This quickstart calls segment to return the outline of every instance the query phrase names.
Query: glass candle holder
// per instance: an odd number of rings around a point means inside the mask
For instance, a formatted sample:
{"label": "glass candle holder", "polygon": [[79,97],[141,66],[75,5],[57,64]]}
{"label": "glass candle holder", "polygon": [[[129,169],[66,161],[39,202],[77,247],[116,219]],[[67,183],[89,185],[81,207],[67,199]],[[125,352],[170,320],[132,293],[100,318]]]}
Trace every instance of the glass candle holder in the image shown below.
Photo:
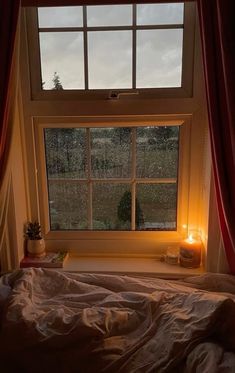
{"label": "glass candle holder", "polygon": [[201,257],[202,243],[200,238],[198,237],[195,238],[191,235],[186,239],[180,242],[179,257],[180,265],[187,268],[195,268],[200,267],[201,261]]}
{"label": "glass candle holder", "polygon": [[168,247],[167,250],[165,259],[166,263],[174,265],[178,264],[179,254],[179,250],[177,248],[173,247]]}

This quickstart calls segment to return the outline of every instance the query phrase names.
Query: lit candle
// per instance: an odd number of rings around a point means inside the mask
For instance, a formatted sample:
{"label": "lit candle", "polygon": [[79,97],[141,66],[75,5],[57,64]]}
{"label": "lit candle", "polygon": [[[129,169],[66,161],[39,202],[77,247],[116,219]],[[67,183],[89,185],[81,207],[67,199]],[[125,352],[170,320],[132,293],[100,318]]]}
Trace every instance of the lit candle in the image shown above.
{"label": "lit candle", "polygon": [[184,267],[191,268],[195,268],[200,266],[201,260],[201,254],[202,244],[200,239],[195,239],[191,234],[187,239],[183,240],[180,244],[180,265]]}

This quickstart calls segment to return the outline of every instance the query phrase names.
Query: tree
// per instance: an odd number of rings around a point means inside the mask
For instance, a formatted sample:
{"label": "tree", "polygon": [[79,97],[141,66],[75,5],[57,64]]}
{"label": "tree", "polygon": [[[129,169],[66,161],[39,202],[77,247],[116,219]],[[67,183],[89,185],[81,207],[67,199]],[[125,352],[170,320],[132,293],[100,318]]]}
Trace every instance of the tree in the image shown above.
{"label": "tree", "polygon": [[[129,191],[125,191],[119,203],[118,208],[118,212],[117,212],[119,220],[125,222],[131,222],[131,192]],[[143,223],[144,223],[144,219],[143,212],[140,206],[138,199],[136,198],[135,202],[136,206],[135,218],[137,227],[140,228]]]}
{"label": "tree", "polygon": [[54,85],[55,86],[51,89],[56,90],[63,90],[63,88],[62,84],[60,80],[60,78],[57,72],[54,72],[54,76],[52,80]]}

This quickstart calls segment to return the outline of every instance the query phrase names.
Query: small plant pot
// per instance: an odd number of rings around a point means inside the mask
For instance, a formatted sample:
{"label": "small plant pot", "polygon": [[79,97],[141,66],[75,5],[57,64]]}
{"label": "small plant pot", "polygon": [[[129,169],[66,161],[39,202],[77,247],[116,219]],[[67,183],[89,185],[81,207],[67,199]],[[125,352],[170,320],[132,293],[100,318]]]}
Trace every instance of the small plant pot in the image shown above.
{"label": "small plant pot", "polygon": [[39,239],[41,240],[28,240],[27,243],[27,251],[29,256],[32,257],[43,257],[45,254],[45,243],[44,239]]}

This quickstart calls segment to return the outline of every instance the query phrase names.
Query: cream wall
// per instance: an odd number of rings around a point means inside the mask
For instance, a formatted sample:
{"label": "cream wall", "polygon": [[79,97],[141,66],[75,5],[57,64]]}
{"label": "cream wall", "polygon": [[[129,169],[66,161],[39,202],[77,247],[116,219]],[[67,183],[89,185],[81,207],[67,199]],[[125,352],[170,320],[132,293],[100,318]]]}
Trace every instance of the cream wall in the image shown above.
{"label": "cream wall", "polygon": [[[2,270],[7,270],[15,268],[19,265],[19,260],[24,256],[24,243],[23,228],[30,215],[28,211],[27,201],[29,197],[27,194],[27,182],[26,177],[30,179],[30,175],[26,176],[27,174],[24,166],[23,155],[25,151],[24,142],[21,95],[19,91],[17,98],[12,118],[13,124],[13,130],[11,148],[9,158],[7,173],[1,190],[0,197],[1,214],[0,215],[0,246],[2,261]],[[201,191],[201,206],[198,207],[198,212],[203,242],[206,249],[205,258],[206,270],[212,272],[217,272],[228,273],[228,267],[223,247],[219,226],[212,178],[211,173],[211,165],[210,148],[208,130],[205,130],[205,134],[204,138],[205,142],[203,157],[204,161],[202,170],[203,180]],[[205,112],[200,119],[206,120]]]}
{"label": "cream wall", "polygon": [[21,116],[20,110],[21,111],[20,95],[18,93],[10,121],[12,121],[13,128],[10,151],[8,160],[7,169],[0,193],[0,204],[1,208],[0,219],[0,242],[1,264],[1,270],[4,271],[10,270],[19,266],[19,260],[24,256],[24,238],[23,231],[24,225],[27,220],[27,206],[26,199],[25,176],[22,149]]}

